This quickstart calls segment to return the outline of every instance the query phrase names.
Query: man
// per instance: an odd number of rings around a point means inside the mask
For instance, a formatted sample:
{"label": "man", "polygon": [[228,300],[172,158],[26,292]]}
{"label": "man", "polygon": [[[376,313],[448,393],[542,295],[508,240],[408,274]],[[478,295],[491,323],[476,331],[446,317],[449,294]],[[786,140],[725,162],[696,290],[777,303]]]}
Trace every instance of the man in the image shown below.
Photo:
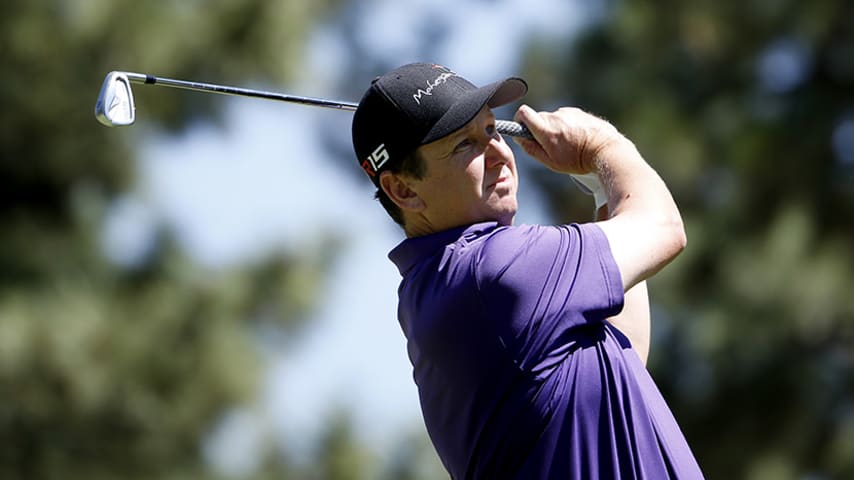
{"label": "man", "polygon": [[649,313],[644,281],[662,268],[684,248],[686,240],[679,212],[664,183],[625,137],[607,122],[574,108],[540,114],[523,105],[515,116],[530,129],[534,140],[515,139],[527,153],[557,173],[569,174],[593,188],[603,207],[596,223],[555,226],[512,226],[517,209],[518,174],[513,153],[496,130],[492,108],[518,100],[528,91],[524,80],[513,78],[478,88],[444,66],[410,63],[376,79],[362,99],[353,121],[353,142],[360,164],[377,187],[377,196],[408,237],[389,254],[403,276],[399,291],[399,321],[405,334],[427,431],[451,478],[586,479],[619,478],[702,478],[701,472],[675,420],[644,366],[649,338]]}

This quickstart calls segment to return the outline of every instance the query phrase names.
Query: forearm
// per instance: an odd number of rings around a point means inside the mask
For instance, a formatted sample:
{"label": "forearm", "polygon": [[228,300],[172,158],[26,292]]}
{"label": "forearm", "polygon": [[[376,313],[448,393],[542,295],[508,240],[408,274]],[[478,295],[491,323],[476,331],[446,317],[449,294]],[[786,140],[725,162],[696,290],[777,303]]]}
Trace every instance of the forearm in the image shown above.
{"label": "forearm", "polygon": [[630,140],[623,138],[603,149],[596,159],[595,167],[608,194],[609,219],[599,224],[608,237],[615,259],[620,266],[624,284],[627,290],[635,284],[652,276],[673,259],[685,247],[685,235],[680,213],[669,191],[663,181],[654,170],[641,156]]}
{"label": "forearm", "polygon": [[675,203],[667,187],[657,173],[643,158],[632,142],[624,137],[620,137],[601,150],[594,161],[594,167],[608,194],[609,218],[626,213],[636,213],[654,216],[676,223],[681,223],[681,218]]}

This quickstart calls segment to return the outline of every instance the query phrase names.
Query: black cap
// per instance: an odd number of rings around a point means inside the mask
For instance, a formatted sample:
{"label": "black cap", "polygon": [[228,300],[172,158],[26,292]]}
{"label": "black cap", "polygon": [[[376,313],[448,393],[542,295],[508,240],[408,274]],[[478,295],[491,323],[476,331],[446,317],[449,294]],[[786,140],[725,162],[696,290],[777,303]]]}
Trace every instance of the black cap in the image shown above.
{"label": "black cap", "polygon": [[398,68],[374,80],[360,102],[354,116],[352,128],[353,144],[359,163],[374,183],[378,185],[380,172],[409,155],[418,147],[442,138],[461,128],[471,121],[485,105],[494,108],[520,99],[527,91],[527,84],[521,78],[509,78],[479,88],[449,69],[440,65],[424,63],[413,63]]}

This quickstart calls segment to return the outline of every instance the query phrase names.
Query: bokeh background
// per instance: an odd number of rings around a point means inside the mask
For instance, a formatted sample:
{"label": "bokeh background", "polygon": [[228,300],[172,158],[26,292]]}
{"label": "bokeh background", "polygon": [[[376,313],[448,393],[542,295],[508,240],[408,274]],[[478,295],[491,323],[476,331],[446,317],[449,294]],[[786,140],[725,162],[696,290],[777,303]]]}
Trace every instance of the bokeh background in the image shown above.
{"label": "bokeh background", "polygon": [[[0,11],[0,479],[268,479],[446,479],[426,437],[395,311],[397,272],[385,255],[403,236],[377,205],[350,148],[350,114],[246,98],[236,98],[136,85],[137,124],[111,130],[95,122],[92,108],[103,78],[112,69],[356,101],[374,76],[410,61],[436,61],[481,84],[512,75],[524,76],[532,87],[525,103],[544,110],[572,104],[606,117],[630,137],[670,185],[686,221],[689,243],[686,253],[650,283],[653,313],[651,369],[709,479],[854,479],[854,2],[843,0],[737,2],[612,0],[246,1],[6,0]],[[587,221],[592,201],[517,151],[522,177],[520,223]]]}

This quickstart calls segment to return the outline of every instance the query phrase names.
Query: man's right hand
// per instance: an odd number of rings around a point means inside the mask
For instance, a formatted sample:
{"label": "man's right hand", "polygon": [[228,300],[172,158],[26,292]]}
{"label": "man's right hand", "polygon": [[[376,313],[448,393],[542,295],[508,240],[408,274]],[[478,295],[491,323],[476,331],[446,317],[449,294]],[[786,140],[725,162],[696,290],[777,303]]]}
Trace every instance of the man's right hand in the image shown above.
{"label": "man's right hand", "polygon": [[524,123],[532,133],[534,140],[514,137],[518,144],[530,155],[554,171],[569,174],[584,174],[597,171],[597,161],[600,154],[612,144],[628,141],[613,125],[602,119],[577,108],[565,107],[553,112],[537,112],[524,105],[517,110],[515,120]]}

